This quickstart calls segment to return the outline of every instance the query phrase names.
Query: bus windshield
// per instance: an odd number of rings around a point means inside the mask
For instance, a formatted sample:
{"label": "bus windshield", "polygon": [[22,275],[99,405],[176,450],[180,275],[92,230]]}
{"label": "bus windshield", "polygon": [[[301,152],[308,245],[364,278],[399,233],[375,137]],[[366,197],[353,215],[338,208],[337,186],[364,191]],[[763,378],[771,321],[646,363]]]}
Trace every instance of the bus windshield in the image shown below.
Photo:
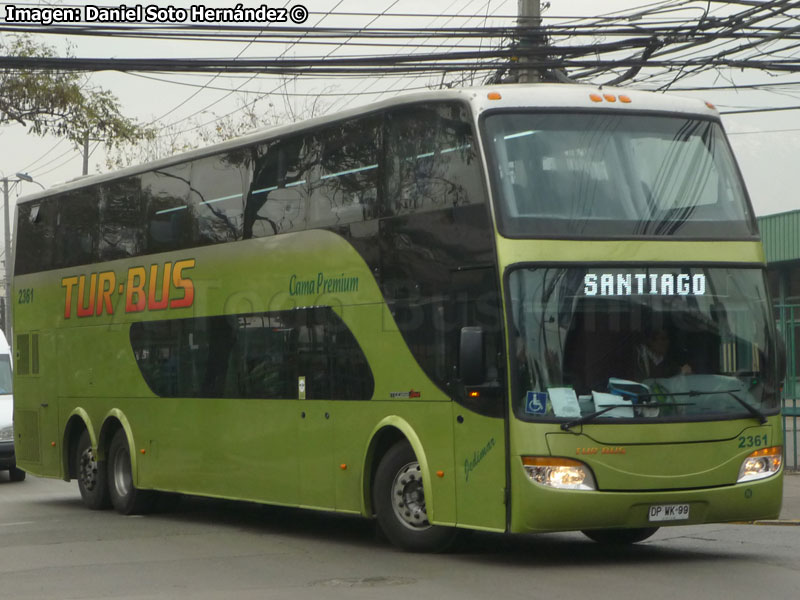
{"label": "bus windshield", "polygon": [[740,239],[756,236],[755,226],[738,170],[721,128],[716,122],[695,118],[602,113],[503,112],[489,115],[485,122],[493,165],[494,187],[500,198],[498,204],[500,232],[509,237],[642,237],[671,236],[718,239]]}
{"label": "bus windshield", "polygon": [[743,402],[761,413],[774,414],[778,408],[777,379],[773,332],[762,270],[749,268],[724,268],[542,267],[516,269],[510,273],[512,357],[516,414],[524,419],[580,417],[611,407],[602,417],[613,419],[672,419],[739,418],[754,414]]}

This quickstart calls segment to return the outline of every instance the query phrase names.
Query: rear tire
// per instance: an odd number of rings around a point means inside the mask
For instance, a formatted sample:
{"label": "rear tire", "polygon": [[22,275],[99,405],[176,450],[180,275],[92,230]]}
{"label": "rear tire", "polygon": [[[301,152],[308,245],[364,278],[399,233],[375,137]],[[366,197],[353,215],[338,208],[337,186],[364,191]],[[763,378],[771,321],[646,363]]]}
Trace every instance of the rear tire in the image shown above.
{"label": "rear tire", "polygon": [[84,429],[76,446],[74,460],[79,489],[83,503],[88,508],[94,510],[106,509],[111,506],[107,482],[106,462],[97,462],[91,445],[91,441],[88,430]]}
{"label": "rear tire", "polygon": [[109,447],[107,471],[109,493],[112,504],[117,512],[124,515],[141,514],[149,511],[152,507],[156,496],[152,491],[138,489],[133,485],[132,464],[127,437],[124,430],[120,429],[115,434]]}
{"label": "rear tire", "polygon": [[640,542],[652,536],[659,528],[653,527],[650,528],[612,529],[590,530],[584,530],[583,534],[596,542],[607,545],[626,545]]}
{"label": "rear tire", "polygon": [[420,466],[410,445],[406,441],[394,445],[382,458],[378,467],[373,488],[373,501],[379,526],[386,537],[391,543],[407,551],[426,552],[441,552],[452,546],[458,533],[455,528],[432,525],[428,522],[421,471]]}
{"label": "rear tire", "polygon": [[20,469],[15,466],[9,470],[9,475],[10,481],[15,482],[20,482],[25,480],[26,476],[26,472]]}

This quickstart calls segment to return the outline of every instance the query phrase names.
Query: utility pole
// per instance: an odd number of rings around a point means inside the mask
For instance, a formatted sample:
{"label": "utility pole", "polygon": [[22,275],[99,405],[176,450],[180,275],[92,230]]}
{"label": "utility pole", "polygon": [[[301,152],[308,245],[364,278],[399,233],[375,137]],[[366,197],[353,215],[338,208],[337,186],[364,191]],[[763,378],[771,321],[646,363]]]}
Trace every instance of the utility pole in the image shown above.
{"label": "utility pole", "polygon": [[10,310],[11,287],[10,266],[11,256],[9,209],[9,181],[8,177],[3,177],[4,219],[4,249],[5,279],[4,310],[4,317],[3,330],[10,345],[11,343],[11,333],[10,329],[11,317]]}
{"label": "utility pole", "polygon": [[89,143],[90,139],[88,130],[84,137],[83,144],[83,162],[82,175],[88,175],[89,153]]}
{"label": "utility pole", "polygon": [[[517,24],[523,31],[518,42],[522,55],[527,50],[540,45],[539,34],[532,34],[530,29],[541,27],[541,9],[540,0],[518,0],[518,17]],[[523,66],[518,72],[518,83],[532,83],[541,81],[541,77],[537,69]],[[523,65],[530,60],[524,56],[519,59],[519,65]]]}

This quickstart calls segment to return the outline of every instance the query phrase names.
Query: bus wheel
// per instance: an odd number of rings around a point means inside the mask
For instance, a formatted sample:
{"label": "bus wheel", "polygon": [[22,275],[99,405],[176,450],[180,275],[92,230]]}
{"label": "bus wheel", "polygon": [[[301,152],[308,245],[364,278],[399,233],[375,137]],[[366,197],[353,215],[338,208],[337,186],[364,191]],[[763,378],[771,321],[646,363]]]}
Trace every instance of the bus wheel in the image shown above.
{"label": "bus wheel", "polygon": [[9,470],[9,475],[10,481],[15,482],[20,482],[25,480],[26,476],[26,472],[20,469],[15,466]]}
{"label": "bus wheel", "polygon": [[151,508],[155,498],[154,492],[138,489],[133,485],[132,466],[127,437],[124,430],[120,429],[115,434],[109,447],[108,466],[109,489],[111,501],[116,511],[125,515],[145,513]]}
{"label": "bus wheel", "polygon": [[373,489],[373,502],[380,528],[391,543],[405,550],[421,552],[438,552],[446,550],[455,541],[457,530],[447,527],[431,525],[428,520],[421,470],[411,447],[406,441],[393,446],[381,459],[377,471]]}
{"label": "bus wheel", "polygon": [[77,472],[78,485],[82,500],[85,506],[93,510],[107,509],[110,504],[105,463],[98,463],[95,459],[88,430],[84,429],[80,437],[75,450],[74,462]]}
{"label": "bus wheel", "polygon": [[593,530],[583,530],[584,535],[597,542],[602,544],[613,545],[621,545],[637,543],[650,537],[660,528],[656,527],[650,528],[611,529]]}

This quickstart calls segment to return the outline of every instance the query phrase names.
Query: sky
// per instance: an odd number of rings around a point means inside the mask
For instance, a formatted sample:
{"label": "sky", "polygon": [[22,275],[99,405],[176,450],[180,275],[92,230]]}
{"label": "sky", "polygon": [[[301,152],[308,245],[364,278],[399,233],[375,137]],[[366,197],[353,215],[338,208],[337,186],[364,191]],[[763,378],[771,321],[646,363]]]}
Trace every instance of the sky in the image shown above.
{"label": "sky", "polygon": [[[143,75],[102,72],[87,76],[86,85],[109,89],[119,97],[125,115],[157,127],[189,130],[185,135],[192,137],[191,128],[202,122],[212,126],[219,116],[236,114],[242,103],[253,103],[257,111],[307,112],[316,94],[323,94],[319,104],[330,112],[396,95],[405,90],[436,84],[430,77],[384,80],[379,78],[337,79],[312,78],[294,81],[263,76],[217,77],[210,75],[149,74]],[[757,216],[800,208],[797,168],[800,151],[800,110],[722,116],[723,122],[745,179]],[[373,0],[368,4],[370,13],[421,15],[414,17],[381,17],[352,15],[366,10],[364,0],[305,0],[304,5],[311,12],[306,26],[352,27],[377,26],[445,27],[508,24],[517,12],[517,0]],[[275,45],[240,42],[223,44],[134,41],[117,38],[70,38],[51,35],[40,38],[63,51],[69,43],[74,57],[148,57],[171,56],[246,57],[285,56],[290,57],[331,52],[336,56],[370,51],[347,44],[337,48]],[[39,190],[39,184],[50,187],[81,175],[82,154],[67,141],[29,134],[23,127],[11,126],[0,128],[0,172],[13,179],[16,172],[29,173],[37,183],[20,182],[11,186],[11,206],[19,196]],[[672,93],[700,97],[713,103],[722,111],[800,105],[800,85],[777,91],[744,91],[714,90]],[[544,16],[596,17],[600,6],[604,14],[651,4],[655,0],[551,0]],[[800,81],[800,75],[773,75],[757,72],[724,72],[693,83],[710,86],[775,81]],[[102,148],[93,144],[89,165],[91,174],[107,170]],[[188,7],[199,0],[162,0],[158,6]],[[230,7],[236,3],[207,0],[205,6]],[[96,5],[117,6],[122,2],[96,1]],[[279,89],[292,92],[292,97],[273,92]],[[262,2],[244,1],[244,6],[258,6]],[[4,2],[0,2],[0,20],[5,13]],[[273,6],[283,6],[285,0],[278,0]]]}

